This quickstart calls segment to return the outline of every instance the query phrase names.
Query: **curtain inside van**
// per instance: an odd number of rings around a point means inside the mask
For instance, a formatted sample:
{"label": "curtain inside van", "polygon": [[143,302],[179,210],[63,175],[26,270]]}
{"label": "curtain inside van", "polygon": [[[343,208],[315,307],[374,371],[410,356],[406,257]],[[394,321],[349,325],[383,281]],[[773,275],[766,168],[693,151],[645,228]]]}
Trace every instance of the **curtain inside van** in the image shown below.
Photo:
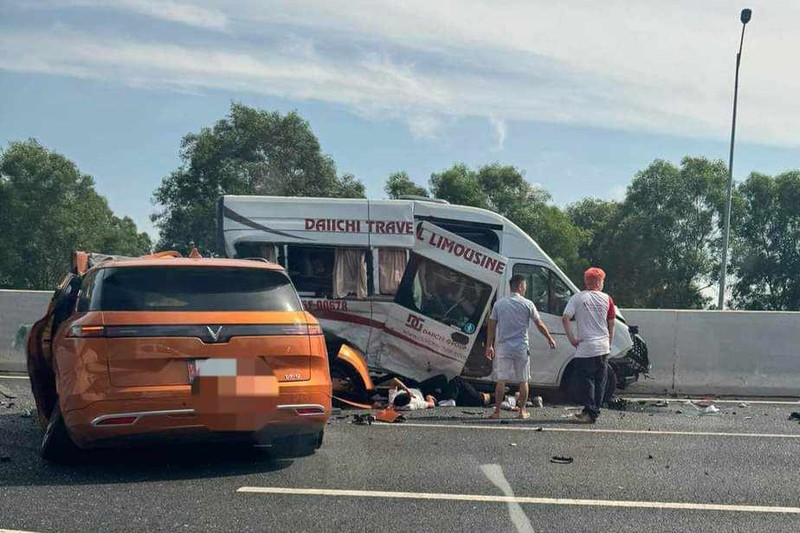
{"label": "curtain inside van", "polygon": [[379,290],[381,295],[392,295],[396,294],[405,270],[407,262],[407,258],[406,251],[402,249],[380,249],[378,254],[379,280]]}
{"label": "curtain inside van", "polygon": [[345,249],[337,248],[335,251],[334,274],[334,287],[333,294],[334,298],[343,298],[349,296],[354,296],[357,298],[366,298],[367,294],[367,269],[365,251],[356,249]]}

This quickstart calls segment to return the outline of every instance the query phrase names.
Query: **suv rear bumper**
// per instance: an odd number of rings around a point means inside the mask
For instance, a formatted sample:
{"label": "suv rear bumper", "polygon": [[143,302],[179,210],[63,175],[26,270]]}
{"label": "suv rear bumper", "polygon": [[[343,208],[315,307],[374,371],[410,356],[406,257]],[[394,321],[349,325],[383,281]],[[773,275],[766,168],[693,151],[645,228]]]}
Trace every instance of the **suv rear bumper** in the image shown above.
{"label": "suv rear bumper", "polygon": [[192,394],[155,398],[141,398],[111,399],[94,402],[84,408],[72,410],[64,414],[65,423],[72,438],[80,448],[127,446],[149,441],[250,441],[268,445],[272,440],[295,435],[311,435],[323,430],[331,411],[330,387],[321,386],[293,387],[291,392],[281,393],[276,397],[245,398],[240,402],[228,400],[220,411],[209,411],[206,404],[200,404]]}

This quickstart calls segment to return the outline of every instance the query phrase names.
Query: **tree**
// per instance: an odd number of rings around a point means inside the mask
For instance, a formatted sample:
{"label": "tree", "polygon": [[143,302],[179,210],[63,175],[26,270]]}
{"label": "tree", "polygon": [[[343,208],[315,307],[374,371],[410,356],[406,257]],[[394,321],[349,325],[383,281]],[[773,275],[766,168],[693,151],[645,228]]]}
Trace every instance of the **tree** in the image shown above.
{"label": "tree", "polygon": [[742,214],[734,218],[735,225],[731,265],[737,279],[732,291],[734,305],[755,310],[800,310],[800,171],[792,171],[772,177],[754,172],[737,188],[744,206]]}
{"label": "tree", "polygon": [[309,124],[295,112],[284,114],[255,109],[239,104],[232,104],[230,114],[210,128],[204,128],[198,133],[186,134],[181,145],[182,166],[165,178],[154,194],[154,201],[163,208],[151,217],[161,233],[161,246],[186,251],[190,241],[196,242],[201,251],[213,250],[215,246],[215,207],[217,198],[224,194],[333,197],[364,197],[364,185],[352,175],[337,176],[334,160],[321,152],[320,145]]}
{"label": "tree", "polygon": [[413,182],[406,172],[402,171],[391,174],[387,179],[384,190],[390,199],[397,199],[403,196],[414,196],[429,197],[429,193],[424,187],[420,186]]}
{"label": "tree", "polygon": [[0,270],[0,287],[23,289],[52,289],[68,271],[73,250],[84,250],[115,254],[141,255],[149,252],[152,246],[146,233],[138,233],[132,219],[115,217],[105,199],[95,191],[93,177],[80,173],[75,164],[63,156],[47,149],[34,140],[23,142],[12,142],[0,155]]}
{"label": "tree", "polygon": [[600,265],[604,260],[605,245],[607,234],[616,218],[620,206],[618,202],[592,198],[587,198],[566,207],[567,213],[574,224],[585,231],[585,239],[579,249],[579,255],[586,261],[587,265]]}
{"label": "tree", "polygon": [[718,278],[717,252],[719,247],[727,168],[722,161],[710,161],[704,158],[684,157],[679,168],[666,161],[657,160],[636,175],[628,189],[625,200],[608,222],[602,236],[595,241],[598,264],[609,272],[607,287],[622,307],[699,308],[709,301],[702,291]]}
{"label": "tree", "polygon": [[488,199],[478,180],[475,172],[471,170],[463,163],[457,163],[450,168],[440,173],[433,173],[430,178],[430,189],[434,197],[445,200],[453,204],[472,206],[482,208],[488,207]]}

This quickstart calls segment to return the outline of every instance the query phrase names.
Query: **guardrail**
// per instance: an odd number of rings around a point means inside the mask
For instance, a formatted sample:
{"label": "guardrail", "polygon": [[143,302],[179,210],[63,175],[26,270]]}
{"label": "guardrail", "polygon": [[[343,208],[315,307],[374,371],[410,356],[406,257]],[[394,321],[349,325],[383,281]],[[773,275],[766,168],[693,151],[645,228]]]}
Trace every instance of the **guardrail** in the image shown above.
{"label": "guardrail", "polygon": [[0,290],[0,371],[25,371],[25,336],[27,332],[27,328],[44,315],[53,293],[52,291]]}

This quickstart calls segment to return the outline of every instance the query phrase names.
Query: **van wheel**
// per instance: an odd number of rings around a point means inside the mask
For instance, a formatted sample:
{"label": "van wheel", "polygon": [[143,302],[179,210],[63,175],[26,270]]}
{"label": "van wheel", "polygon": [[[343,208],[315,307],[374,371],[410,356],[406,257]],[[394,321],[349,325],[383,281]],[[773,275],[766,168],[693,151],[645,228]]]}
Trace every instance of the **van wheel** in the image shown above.
{"label": "van wheel", "polygon": [[608,405],[612,400],[616,391],[618,383],[617,376],[615,371],[613,367],[609,364],[607,364],[607,378],[606,385],[603,398],[603,404]]}
{"label": "van wheel", "polygon": [[69,463],[78,457],[79,449],[70,436],[64,422],[58,403],[56,402],[52,412],[40,446],[40,456],[45,460],[56,463]]}
{"label": "van wheel", "polygon": [[[575,371],[571,371],[564,381],[563,390],[567,402],[582,406],[584,400],[582,394],[581,384],[578,381]],[[603,404],[607,404],[612,400],[617,388],[617,377],[613,368],[610,364],[606,363],[607,369],[607,378],[603,398]]]}

